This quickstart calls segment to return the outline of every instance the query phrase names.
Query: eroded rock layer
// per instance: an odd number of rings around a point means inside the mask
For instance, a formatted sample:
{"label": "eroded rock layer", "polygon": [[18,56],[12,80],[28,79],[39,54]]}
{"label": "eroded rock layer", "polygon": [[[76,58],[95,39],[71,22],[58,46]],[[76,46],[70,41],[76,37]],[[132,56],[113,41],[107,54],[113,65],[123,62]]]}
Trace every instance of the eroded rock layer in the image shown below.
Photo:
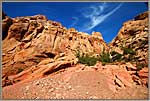
{"label": "eroded rock layer", "polygon": [[[3,13],[2,22],[3,35],[2,48],[2,76],[3,96],[4,99],[30,99],[28,98],[35,99],[48,99],[46,98],[52,99],[59,98],[66,99],[64,98],[102,99],[127,99],[133,99],[137,98],[148,99],[148,32],[148,12],[145,12],[128,21],[124,23],[118,34],[110,44],[106,44],[100,32],[94,32],[90,35],[83,32],[79,32],[73,28],[68,29],[63,26],[59,23],[54,21],[48,20],[44,15],[40,15],[21,17],[11,18]],[[84,64],[80,64],[77,55],[79,51],[81,56],[86,56],[97,57],[105,51],[109,53],[110,52],[114,51],[121,54],[123,61],[106,64],[105,66],[99,61],[93,66],[88,66]],[[16,93],[19,94],[14,96],[16,89],[21,89]],[[50,78],[54,79],[54,84],[48,79]],[[44,92],[38,91],[45,88]],[[39,83],[44,81],[46,83]],[[51,88],[50,91],[47,87]],[[63,88],[64,86],[69,88]],[[24,89],[25,86],[28,89]],[[89,93],[93,91],[95,93]],[[50,82],[53,84],[48,84]],[[111,60],[112,58],[110,54]],[[34,83],[37,81],[38,83]],[[99,89],[98,91],[95,89]],[[85,90],[88,89],[89,91]]]}

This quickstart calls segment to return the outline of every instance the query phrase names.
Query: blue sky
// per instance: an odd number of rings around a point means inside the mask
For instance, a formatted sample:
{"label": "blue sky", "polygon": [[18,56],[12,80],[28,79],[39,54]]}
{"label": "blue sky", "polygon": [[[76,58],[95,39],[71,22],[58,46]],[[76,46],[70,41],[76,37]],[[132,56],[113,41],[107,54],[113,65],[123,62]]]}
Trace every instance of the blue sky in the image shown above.
{"label": "blue sky", "polygon": [[138,14],[148,10],[148,9],[147,5],[143,2],[3,2],[2,5],[2,10],[9,16],[15,18],[13,17],[24,16],[30,16],[38,14],[42,14],[46,16],[49,20],[53,20],[62,23],[62,25],[68,28],[74,27],[76,30],[85,32],[90,34],[94,31],[101,32],[103,37],[106,42],[110,42],[117,34],[121,27],[124,22],[134,18]]}

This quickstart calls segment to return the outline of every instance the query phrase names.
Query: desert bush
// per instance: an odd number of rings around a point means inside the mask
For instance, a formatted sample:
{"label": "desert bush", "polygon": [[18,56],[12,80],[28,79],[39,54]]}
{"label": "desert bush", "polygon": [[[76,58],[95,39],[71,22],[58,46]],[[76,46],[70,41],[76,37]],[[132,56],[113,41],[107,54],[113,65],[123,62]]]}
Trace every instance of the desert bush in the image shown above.
{"label": "desert bush", "polygon": [[[104,65],[108,63],[111,63],[112,61],[112,59],[110,57],[110,53],[108,52],[103,51],[98,57],[88,56],[90,55],[81,56],[80,51],[77,51],[76,54],[77,59],[78,57],[78,62],[84,64],[89,65],[87,66],[92,66],[96,64],[98,62],[96,61],[101,61],[102,63],[102,65]],[[117,57],[118,59],[118,56]]]}
{"label": "desert bush", "polygon": [[130,54],[135,55],[137,53],[131,48],[122,47],[121,49],[123,50],[123,55]]}
{"label": "desert bush", "polygon": [[126,62],[133,61],[134,59],[134,55],[136,54],[135,51],[134,52],[132,48],[128,48],[122,47],[123,51],[123,54],[121,54],[115,51],[107,52],[104,50],[103,51],[98,57],[93,57],[88,55],[82,56],[81,57],[80,51],[77,51],[76,53],[76,57],[77,57],[79,61],[78,62],[83,64],[87,64],[89,66],[95,65],[97,62],[97,61],[101,61],[102,63],[102,65],[109,64],[107,63],[120,62]]}
{"label": "desert bush", "polygon": [[86,56],[79,57],[78,60],[79,58],[79,63],[86,64],[89,66],[92,66],[96,64],[98,60],[98,58],[92,57],[86,55]]}
{"label": "desert bush", "polygon": [[111,63],[112,61],[110,57],[110,53],[108,52],[103,51],[100,55],[99,60],[103,63]]}
{"label": "desert bush", "polygon": [[125,60],[125,62],[134,61],[136,61],[136,58],[134,57],[136,54],[136,52],[131,48],[121,47],[121,48],[123,51],[123,60]]}
{"label": "desert bush", "polygon": [[89,56],[89,55],[82,56],[80,55],[80,51],[77,51],[76,54],[77,59],[78,57],[78,62],[82,64],[85,64],[89,66],[92,66],[96,64],[99,58]]}

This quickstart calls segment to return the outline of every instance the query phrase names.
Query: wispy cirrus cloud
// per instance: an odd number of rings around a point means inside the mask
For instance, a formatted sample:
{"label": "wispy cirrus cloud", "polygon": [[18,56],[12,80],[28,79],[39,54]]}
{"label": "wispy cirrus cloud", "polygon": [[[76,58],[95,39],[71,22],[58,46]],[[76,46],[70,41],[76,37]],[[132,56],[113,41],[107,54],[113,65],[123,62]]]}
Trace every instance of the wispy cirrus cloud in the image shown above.
{"label": "wispy cirrus cloud", "polygon": [[89,31],[91,30],[103,22],[110,16],[118,10],[122,5],[122,3],[118,5],[115,5],[115,7],[110,7],[112,6],[107,4],[109,3],[101,3],[101,4],[93,6],[87,7],[89,8],[83,9],[86,11],[84,12],[83,10],[82,15],[86,20],[87,18],[87,20],[83,26],[83,27],[80,28],[81,31]]}
{"label": "wispy cirrus cloud", "polygon": [[77,17],[72,17],[73,21],[73,23],[68,27],[71,28],[69,27],[74,27],[78,22],[79,18]]}

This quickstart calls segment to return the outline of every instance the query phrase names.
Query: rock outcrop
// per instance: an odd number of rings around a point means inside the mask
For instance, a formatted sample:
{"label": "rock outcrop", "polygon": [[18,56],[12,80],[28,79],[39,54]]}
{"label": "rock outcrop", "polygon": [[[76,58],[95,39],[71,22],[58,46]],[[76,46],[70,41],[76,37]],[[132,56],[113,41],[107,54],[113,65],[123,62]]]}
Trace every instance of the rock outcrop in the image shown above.
{"label": "rock outcrop", "polygon": [[[112,41],[108,46],[109,46],[111,51],[113,50],[119,52],[117,53],[123,54],[122,48],[125,48],[128,52],[128,49],[132,49],[130,50],[134,51],[134,54],[123,55],[125,56],[123,57],[127,59],[127,61],[131,62],[131,63],[136,65],[135,68],[136,69],[147,68],[147,69],[143,69],[145,70],[144,75],[146,76],[144,77],[139,75],[142,80],[142,83],[146,85],[147,83],[148,85],[148,81],[145,80],[148,80],[148,23],[149,19],[148,18],[148,12],[144,12],[144,13],[138,15],[132,20],[130,20],[124,23],[122,28],[120,30],[117,36]],[[143,73],[144,72],[138,72],[142,75]],[[133,77],[135,81],[135,74]],[[128,71],[134,71],[132,70],[134,69],[130,70]]]}
{"label": "rock outcrop", "polygon": [[100,33],[96,32],[93,32],[91,36],[87,34],[82,32],[78,32],[77,30],[73,28],[67,29],[57,22],[48,20],[44,15],[36,15],[34,16],[30,16],[13,18],[12,20],[12,24],[9,28],[7,37],[3,40],[3,47],[2,45],[3,57],[2,62],[3,68],[3,72],[2,76],[6,78],[10,75],[14,75],[19,73],[21,70],[25,70],[31,68],[32,66],[36,66],[39,64],[43,64],[40,62],[50,60],[52,60],[44,64],[48,64],[50,62],[55,62],[55,60],[62,61],[70,61],[72,65],[73,64],[76,64],[78,60],[76,57],[76,51],[80,51],[81,55],[83,55],[87,54],[95,56],[103,51],[104,48],[108,48],[102,37]]}
{"label": "rock outcrop", "polygon": [[[78,77],[79,74],[82,79],[82,73],[86,75],[94,73],[93,78],[97,75],[102,78],[100,79],[103,83],[104,81],[106,85],[100,83],[102,87],[108,85],[107,89],[110,90],[108,94],[117,94],[123,90],[130,89],[134,89],[138,86],[145,88],[144,91],[148,86],[148,12],[145,12],[128,21],[124,23],[118,34],[110,44],[106,44],[100,32],[94,32],[90,35],[83,32],[79,32],[73,28],[68,29],[59,23],[54,21],[49,20],[43,15],[28,16],[22,17],[11,18],[7,16],[3,13],[3,19],[2,26],[3,30],[2,53],[2,85],[4,88],[10,85],[14,86],[18,84],[19,86],[27,82],[31,82],[36,79],[40,80],[49,76],[58,74],[65,82],[69,82],[70,78],[73,78],[73,73]],[[79,51],[81,56],[86,56],[97,57],[101,55],[104,51],[109,53],[113,51],[117,52],[123,56],[123,61],[111,63],[104,66],[100,61],[93,66],[88,66],[84,64],[80,64],[77,55]],[[109,98],[116,98],[122,94],[114,96]],[[60,72],[64,72],[62,74],[66,76],[61,76]],[[145,98],[146,95],[142,95],[141,98]],[[93,79],[92,83],[93,82],[98,82]],[[95,98],[103,98],[102,96]],[[136,96],[132,97],[136,99]],[[105,88],[104,92],[107,91]],[[80,79],[76,81],[81,81]],[[9,87],[12,89],[14,87]]]}
{"label": "rock outcrop", "polygon": [[148,12],[145,12],[137,16],[132,20],[130,20],[124,23],[122,28],[120,30],[118,34],[109,45],[111,48],[112,46],[112,50],[118,49],[119,50],[118,48],[120,48],[121,51],[121,47],[129,48],[133,49],[136,53],[134,56],[134,60],[135,59],[139,62],[147,65],[148,63]]}

